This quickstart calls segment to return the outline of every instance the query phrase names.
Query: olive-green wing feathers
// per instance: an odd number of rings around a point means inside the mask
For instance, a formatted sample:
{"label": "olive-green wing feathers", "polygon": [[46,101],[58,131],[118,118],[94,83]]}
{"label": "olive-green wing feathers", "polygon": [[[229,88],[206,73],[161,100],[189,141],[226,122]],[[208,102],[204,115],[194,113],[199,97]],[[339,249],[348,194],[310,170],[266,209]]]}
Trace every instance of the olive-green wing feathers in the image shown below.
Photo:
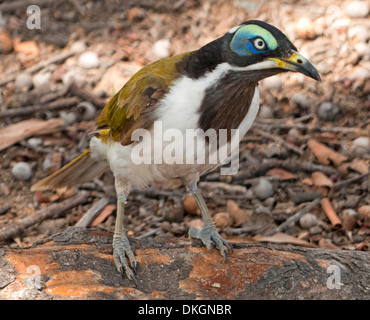
{"label": "olive-green wing feathers", "polygon": [[167,93],[173,81],[179,77],[180,67],[185,57],[191,53],[185,53],[176,56],[156,61],[138,71],[108,103],[98,118],[97,123],[100,128],[109,128],[111,138],[116,141],[120,141],[122,145],[127,145],[131,143],[131,135],[134,130],[141,128],[149,129],[155,120],[155,112],[158,101]]}

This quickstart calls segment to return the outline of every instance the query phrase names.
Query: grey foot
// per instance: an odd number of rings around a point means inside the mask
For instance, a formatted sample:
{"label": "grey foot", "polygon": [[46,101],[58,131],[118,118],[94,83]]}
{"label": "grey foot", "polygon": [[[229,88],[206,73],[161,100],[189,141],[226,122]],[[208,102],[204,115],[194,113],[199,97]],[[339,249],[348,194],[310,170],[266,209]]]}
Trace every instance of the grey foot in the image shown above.
{"label": "grey foot", "polygon": [[214,247],[218,249],[227,263],[227,254],[229,249],[233,250],[231,243],[221,237],[214,226],[206,224],[204,224],[203,228],[200,230],[194,227],[190,228],[188,233],[191,238],[196,239],[200,239],[207,248],[212,252]]}
{"label": "grey foot", "polygon": [[[129,242],[125,235],[121,237],[113,237],[113,255],[114,261],[118,271],[123,275],[123,271],[129,279],[132,280],[137,284],[136,278],[135,278],[133,270],[136,271],[137,263],[134,254],[131,249]],[[130,262],[130,267],[127,261],[126,255]]]}

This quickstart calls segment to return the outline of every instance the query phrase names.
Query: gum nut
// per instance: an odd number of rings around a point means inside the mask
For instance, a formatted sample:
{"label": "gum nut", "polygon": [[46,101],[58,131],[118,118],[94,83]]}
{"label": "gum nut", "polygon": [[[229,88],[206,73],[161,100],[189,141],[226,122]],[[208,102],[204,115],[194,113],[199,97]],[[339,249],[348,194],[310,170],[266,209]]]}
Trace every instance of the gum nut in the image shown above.
{"label": "gum nut", "polygon": [[32,176],[32,170],[30,165],[24,162],[19,162],[11,169],[12,174],[17,180],[26,181],[30,180]]}
{"label": "gum nut", "polygon": [[19,74],[18,74],[17,78],[16,76],[15,85],[17,90],[29,89],[33,86],[33,82],[31,74],[27,72],[23,72]]}
{"label": "gum nut", "polygon": [[276,90],[281,90],[282,88],[282,81],[280,77],[281,76],[276,75],[262,80],[262,86],[267,90],[275,89]]}
{"label": "gum nut", "polygon": [[170,54],[170,41],[166,39],[162,39],[157,41],[156,41],[153,46],[152,51],[155,56],[160,59],[165,58],[167,58]]}
{"label": "gum nut", "polygon": [[77,53],[81,53],[85,51],[86,49],[86,44],[82,41],[78,41],[74,43],[73,43],[70,49],[73,52],[79,54]]}
{"label": "gum nut", "polygon": [[81,68],[88,69],[95,68],[99,66],[100,65],[100,61],[98,56],[95,52],[89,51],[85,51],[87,52],[82,53],[79,58],[78,60],[78,64]]}
{"label": "gum nut", "polygon": [[77,111],[80,116],[81,119],[86,120],[90,120],[94,118],[96,110],[95,106],[91,103],[87,101],[86,101],[79,103],[77,106]]}
{"label": "gum nut", "polygon": [[320,120],[327,121],[331,121],[335,119],[339,112],[338,108],[333,103],[329,102],[325,102],[321,104],[318,109],[318,116]]}
{"label": "gum nut", "polygon": [[369,11],[369,3],[366,1],[352,1],[346,6],[345,11],[345,12],[349,17],[354,18],[358,18],[365,17],[368,15]]}
{"label": "gum nut", "polygon": [[268,180],[264,179],[260,179],[258,183],[253,189],[254,194],[261,200],[264,200],[272,196],[274,192],[271,184]]}
{"label": "gum nut", "polygon": [[357,137],[352,143],[352,150],[355,155],[362,155],[370,153],[370,139],[367,137]]}
{"label": "gum nut", "polygon": [[314,226],[317,225],[318,221],[318,219],[314,214],[310,213],[306,213],[299,219],[299,223],[302,228],[305,229],[309,229]]}
{"label": "gum nut", "polygon": [[261,105],[258,115],[259,118],[268,119],[272,119],[273,117],[273,113],[270,107],[266,105],[263,105],[262,107]]}
{"label": "gum nut", "polygon": [[308,107],[308,103],[307,99],[303,94],[299,93],[294,93],[291,98],[292,102],[297,105],[301,108],[303,109],[307,109]]}

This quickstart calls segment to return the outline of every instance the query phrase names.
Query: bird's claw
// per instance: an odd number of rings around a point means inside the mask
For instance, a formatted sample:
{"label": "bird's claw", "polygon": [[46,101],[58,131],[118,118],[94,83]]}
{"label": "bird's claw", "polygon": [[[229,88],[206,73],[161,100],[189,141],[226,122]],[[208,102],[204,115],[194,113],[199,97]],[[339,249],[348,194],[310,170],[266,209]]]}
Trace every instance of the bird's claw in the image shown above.
{"label": "bird's claw", "polygon": [[219,250],[222,256],[223,256],[226,264],[227,258],[228,250],[234,251],[230,242],[222,238],[213,225],[209,225],[205,224],[201,230],[193,227],[189,229],[188,233],[191,238],[196,239],[200,239],[203,243],[210,251],[212,253],[215,246]]}
{"label": "bird's claw", "polygon": [[[133,273],[136,272],[137,262],[128,240],[126,236],[119,237],[113,237],[113,256],[115,264],[117,269],[123,277],[125,273],[127,278],[135,282],[137,286],[137,281]],[[130,262],[130,267],[127,261],[126,256]]]}

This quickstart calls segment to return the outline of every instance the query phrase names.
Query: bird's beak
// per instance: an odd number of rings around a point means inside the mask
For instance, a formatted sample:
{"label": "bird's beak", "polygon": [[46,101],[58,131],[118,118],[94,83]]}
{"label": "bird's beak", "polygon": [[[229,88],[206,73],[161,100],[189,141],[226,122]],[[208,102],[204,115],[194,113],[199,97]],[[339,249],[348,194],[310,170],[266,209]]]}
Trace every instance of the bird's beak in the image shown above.
{"label": "bird's beak", "polygon": [[274,67],[290,71],[299,72],[318,81],[321,81],[320,75],[314,66],[303,56],[299,52],[294,51],[289,57],[285,58],[281,58],[271,57],[265,59],[274,63]]}

